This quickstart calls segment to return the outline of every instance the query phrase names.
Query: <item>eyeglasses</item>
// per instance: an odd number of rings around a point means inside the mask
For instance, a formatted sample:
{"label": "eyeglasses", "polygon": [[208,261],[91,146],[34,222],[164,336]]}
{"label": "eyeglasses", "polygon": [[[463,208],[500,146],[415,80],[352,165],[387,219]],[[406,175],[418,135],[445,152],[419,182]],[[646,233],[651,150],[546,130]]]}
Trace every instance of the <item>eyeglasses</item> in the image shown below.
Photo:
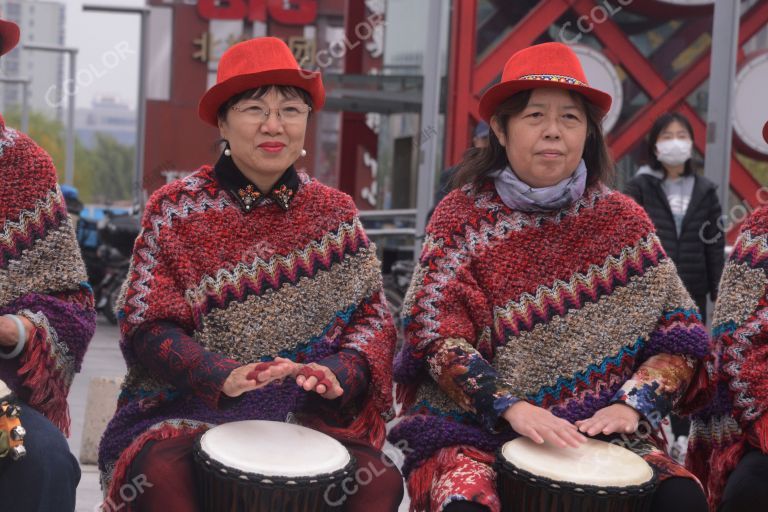
{"label": "eyeglasses", "polygon": [[243,115],[244,118],[253,123],[262,123],[267,121],[273,111],[276,111],[277,118],[284,124],[296,123],[301,121],[306,118],[312,107],[305,104],[291,104],[283,105],[275,109],[270,108],[262,104],[256,103],[246,103],[248,104],[237,105],[230,107],[234,110]]}

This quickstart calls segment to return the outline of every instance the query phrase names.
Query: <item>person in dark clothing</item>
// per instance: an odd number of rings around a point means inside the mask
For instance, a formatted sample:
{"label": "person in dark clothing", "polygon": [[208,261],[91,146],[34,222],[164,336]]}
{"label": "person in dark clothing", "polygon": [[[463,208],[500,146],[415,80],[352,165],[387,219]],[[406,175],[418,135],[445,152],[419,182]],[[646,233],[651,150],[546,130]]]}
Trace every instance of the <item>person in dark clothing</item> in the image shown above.
{"label": "person in dark clothing", "polygon": [[[459,166],[454,166],[446,169],[441,173],[439,184],[435,194],[435,198],[433,208],[452,190],[451,181]],[[480,121],[475,128],[472,143],[474,148],[484,148],[488,146],[489,142],[489,133],[490,127],[486,122]]]}
{"label": "person in dark clothing", "polygon": [[[653,125],[649,134],[648,155],[649,165],[641,167],[634,178],[627,185],[625,193],[633,198],[645,209],[655,226],[665,252],[671,257],[685,286],[698,306],[703,321],[707,322],[707,294],[713,302],[717,300],[718,288],[724,265],[725,236],[718,226],[722,211],[715,184],[697,173],[697,167],[692,157],[693,128],[687,118],[679,113],[669,113],[660,117]],[[682,460],[691,423],[687,419],[671,415],[671,425],[675,441],[672,445],[671,455]]]}
{"label": "person in dark clothing", "polygon": [[705,322],[707,315],[707,294],[714,303],[717,297],[718,287],[724,264],[725,236],[718,227],[722,211],[715,184],[697,173],[697,167],[692,158],[692,145],[693,131],[689,121],[680,113],[669,113],[659,118],[650,130],[648,153],[649,165],[641,167],[636,175],[627,185],[625,192],[642,206],[652,220],[665,250],[677,266],[679,275],[696,303]]}

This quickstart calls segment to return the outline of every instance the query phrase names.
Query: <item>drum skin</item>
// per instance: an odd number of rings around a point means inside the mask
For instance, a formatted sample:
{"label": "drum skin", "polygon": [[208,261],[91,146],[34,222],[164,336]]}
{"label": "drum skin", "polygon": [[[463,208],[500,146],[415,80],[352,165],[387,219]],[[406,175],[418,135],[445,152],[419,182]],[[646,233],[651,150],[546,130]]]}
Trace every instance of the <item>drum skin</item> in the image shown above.
{"label": "drum skin", "polygon": [[[350,455],[349,461],[344,467],[329,473],[305,476],[281,476],[250,473],[224,464],[216,460],[201,447],[201,440],[205,434],[201,434],[196,440],[193,450],[201,509],[205,512],[267,512],[271,511],[294,512],[326,512],[343,510],[344,497],[343,482],[354,477],[355,461]],[[243,446],[243,452],[248,450],[248,446]],[[294,424],[286,428],[297,428]]]}
{"label": "drum skin", "polygon": [[[497,474],[497,489],[504,512],[649,512],[652,501],[653,494],[657,486],[657,477],[651,468],[650,479],[639,485],[605,487],[559,481],[536,474],[533,469],[523,469],[510,462],[504,455],[504,446],[497,451],[495,467]],[[521,438],[510,442],[531,442]],[[626,450],[616,445],[615,449]]]}

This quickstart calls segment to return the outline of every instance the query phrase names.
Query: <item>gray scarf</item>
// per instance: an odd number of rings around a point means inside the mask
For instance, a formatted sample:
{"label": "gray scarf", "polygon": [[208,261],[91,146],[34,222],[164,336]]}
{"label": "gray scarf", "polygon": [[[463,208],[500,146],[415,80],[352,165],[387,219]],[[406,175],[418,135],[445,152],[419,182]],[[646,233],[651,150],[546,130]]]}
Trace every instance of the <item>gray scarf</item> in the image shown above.
{"label": "gray scarf", "polygon": [[509,166],[488,175],[494,179],[496,189],[504,204],[513,210],[531,213],[545,213],[559,210],[573,203],[583,195],[586,187],[587,170],[585,162],[581,160],[573,175],[552,186],[540,188],[533,188],[519,179]]}

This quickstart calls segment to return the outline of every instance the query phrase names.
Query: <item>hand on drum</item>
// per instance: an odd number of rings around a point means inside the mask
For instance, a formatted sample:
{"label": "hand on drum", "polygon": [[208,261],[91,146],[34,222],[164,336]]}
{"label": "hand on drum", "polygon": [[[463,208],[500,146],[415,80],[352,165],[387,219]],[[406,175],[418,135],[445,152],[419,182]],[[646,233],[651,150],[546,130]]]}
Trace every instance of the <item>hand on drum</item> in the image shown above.
{"label": "hand on drum", "polygon": [[315,363],[311,363],[304,366],[296,378],[297,384],[307,391],[315,391],[324,398],[331,400],[343,395],[343,391],[334,373],[326,367]]}
{"label": "hand on drum", "polygon": [[539,445],[546,441],[560,448],[570,447],[577,448],[588,440],[578,432],[576,426],[565,420],[557,417],[547,410],[524,401],[520,401],[507,409],[502,416],[512,427],[519,434],[529,438]]}
{"label": "hand on drum", "polygon": [[640,415],[636,410],[629,406],[621,403],[617,403],[598,410],[591,418],[575,422],[580,431],[590,436],[601,434],[625,433],[630,434],[635,432],[639,425]]}
{"label": "hand on drum", "polygon": [[307,391],[313,391],[328,399],[334,399],[341,395],[343,391],[334,374],[326,367],[312,363],[306,365],[295,362],[285,358],[276,357],[273,361],[249,364],[233,370],[225,382],[222,390],[227,396],[236,397],[246,392],[261,388],[274,381],[280,381],[287,377],[295,378],[297,384]]}
{"label": "hand on drum", "polygon": [[224,383],[222,390],[227,396],[236,397],[246,392],[261,388],[273,381],[282,379],[288,376],[295,377],[303,365],[298,364],[288,359],[277,357],[273,361],[257,363],[253,363],[237,368],[231,372],[229,376]]}

